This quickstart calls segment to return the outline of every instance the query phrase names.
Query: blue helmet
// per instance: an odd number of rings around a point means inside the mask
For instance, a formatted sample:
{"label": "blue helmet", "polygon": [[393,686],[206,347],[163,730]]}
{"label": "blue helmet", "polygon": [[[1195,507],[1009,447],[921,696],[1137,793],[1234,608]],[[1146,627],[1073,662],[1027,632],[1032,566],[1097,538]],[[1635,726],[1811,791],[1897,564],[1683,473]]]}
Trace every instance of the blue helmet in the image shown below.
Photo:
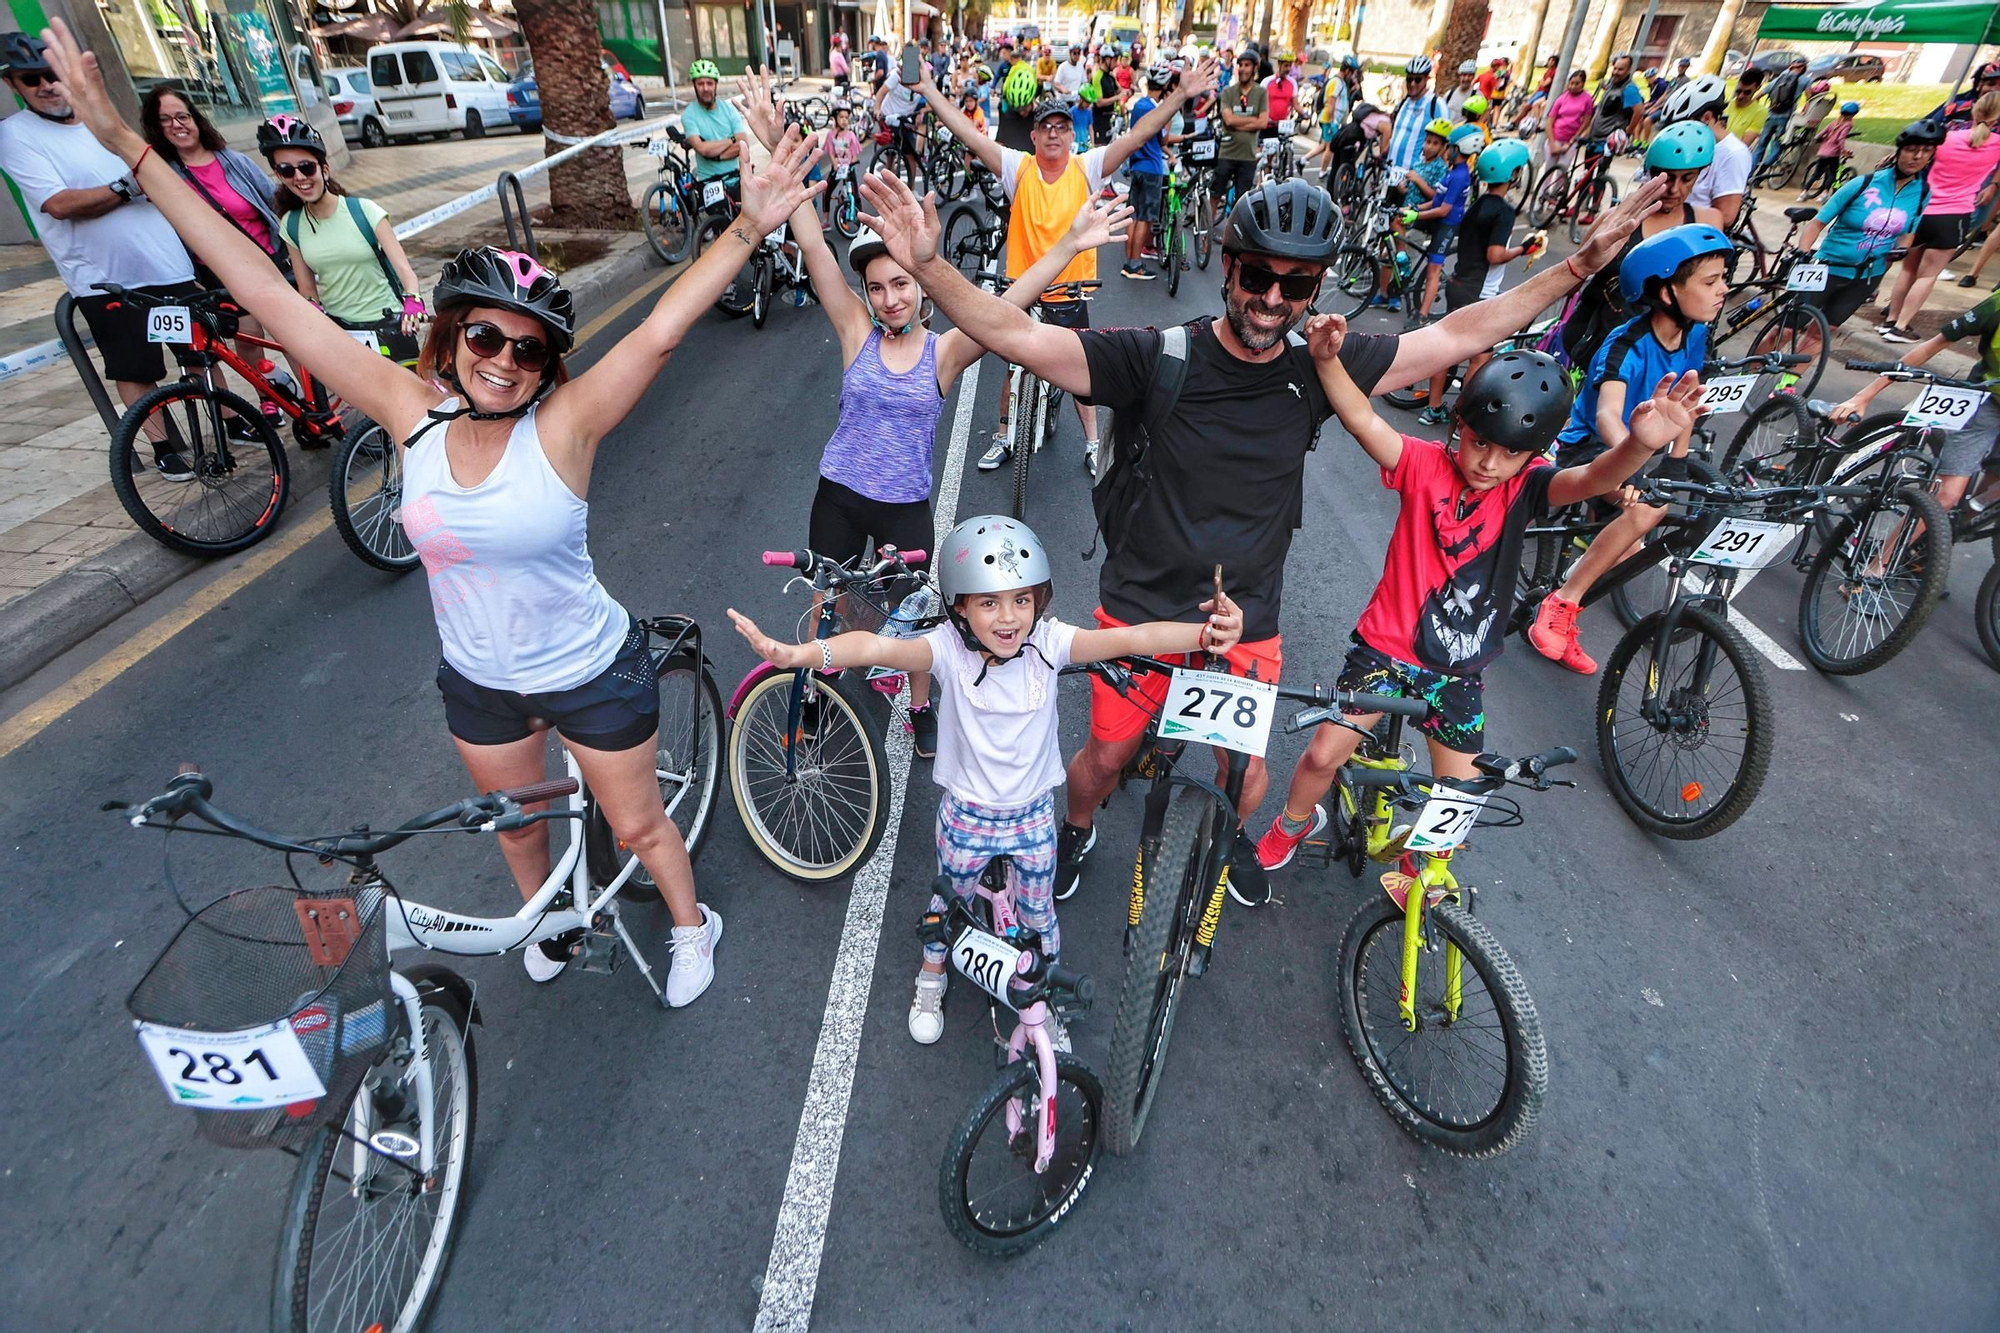
{"label": "blue helmet", "polygon": [[1856,115],[1861,109],[1861,104],[1856,101],[1849,100],[1842,103],[1839,109],[1841,115]]}
{"label": "blue helmet", "polygon": [[1735,247],[1721,230],[1705,224],[1686,224],[1674,227],[1641,241],[1626,254],[1619,267],[1620,291],[1628,308],[1636,307],[1647,299],[1647,288],[1651,283],[1671,277],[1688,260],[1711,254],[1732,255]]}

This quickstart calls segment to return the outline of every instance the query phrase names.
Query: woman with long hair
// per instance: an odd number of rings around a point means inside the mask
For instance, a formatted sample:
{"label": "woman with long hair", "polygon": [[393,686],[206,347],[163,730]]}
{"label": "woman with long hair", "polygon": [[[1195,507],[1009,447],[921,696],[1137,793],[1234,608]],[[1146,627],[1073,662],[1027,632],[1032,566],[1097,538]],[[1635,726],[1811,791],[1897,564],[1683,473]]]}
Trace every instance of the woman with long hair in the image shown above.
{"label": "woman with long hair", "polygon": [[[698,900],[685,842],[662,806],[656,770],[658,694],[644,635],[598,581],[587,547],[588,490],[598,444],[625,419],[693,325],[721,294],[763,238],[813,194],[802,182],[817,146],[789,130],[765,172],[744,168],[742,212],[634,329],[573,380],[562,362],[576,335],[571,299],[554,276],[529,256],[489,249],[466,251],[446,265],[433,297],[437,311],[417,374],[363,347],[283,281],[266,256],[239,231],[214,225],[210,208],[119,118],[96,64],[59,18],[46,34],[50,60],[80,120],[126,164],[154,204],[245,307],[332,389],[403,443],[405,487],[401,519],[425,562],[443,651],[438,676],[448,730],[478,791],[512,788],[542,780],[548,763],[539,721],[553,725],[584,774],[617,838],[637,854],[671,911],[673,960],[664,993],[672,1006],[688,1004],[709,986],[722,920]],[[526,898],[550,873],[547,825],[501,834],[504,856]],[[531,979],[551,981],[568,961],[535,948],[523,953]]]}
{"label": "woman with long hair", "polygon": [[1948,260],[1969,235],[1973,213],[1990,199],[1996,186],[1987,183],[2000,163],[2000,135],[1994,128],[2000,121],[2000,92],[1988,92],[1974,104],[1971,124],[1945,133],[1927,175],[1931,195],[1886,307],[1886,321],[1876,330],[1886,342],[1909,343],[1919,340],[1912,326]]}

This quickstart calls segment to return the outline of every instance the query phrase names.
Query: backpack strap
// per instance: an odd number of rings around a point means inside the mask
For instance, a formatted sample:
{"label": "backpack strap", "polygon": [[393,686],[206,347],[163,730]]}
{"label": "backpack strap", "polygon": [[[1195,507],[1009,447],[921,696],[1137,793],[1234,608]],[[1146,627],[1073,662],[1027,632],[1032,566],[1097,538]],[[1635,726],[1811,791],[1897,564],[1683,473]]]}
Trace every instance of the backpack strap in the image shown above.
{"label": "backpack strap", "polygon": [[1162,332],[1160,359],[1155,366],[1142,419],[1148,434],[1174,412],[1184,385],[1188,367],[1190,339],[1188,326],[1184,324],[1170,327]]}
{"label": "backpack strap", "polygon": [[356,228],[366,241],[380,266],[392,293],[392,299],[398,300],[402,297],[401,282],[378,240],[369,226],[359,200],[354,196],[344,196],[346,208]]}
{"label": "backpack strap", "polygon": [[285,238],[290,245],[296,248],[301,247],[300,234],[300,217],[304,210],[300,207],[290,210],[285,214],[282,224],[282,230]]}

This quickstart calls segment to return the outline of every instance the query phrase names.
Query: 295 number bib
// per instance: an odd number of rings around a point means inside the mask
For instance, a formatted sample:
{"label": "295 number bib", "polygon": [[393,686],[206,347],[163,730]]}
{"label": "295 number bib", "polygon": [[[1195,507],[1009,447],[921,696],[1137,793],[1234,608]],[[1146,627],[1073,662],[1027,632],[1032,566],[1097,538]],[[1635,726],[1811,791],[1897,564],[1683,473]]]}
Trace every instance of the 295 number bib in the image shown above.
{"label": "295 number bib", "polygon": [[1259,757],[1265,753],[1277,699],[1275,685],[1222,673],[1182,668],[1176,669],[1161,716],[1158,735],[1163,739],[1186,739]]}
{"label": "295 number bib", "polygon": [[1739,412],[1746,406],[1749,394],[1756,381],[1756,376],[1732,376],[1714,378],[1703,382],[1701,405],[1709,414],[1715,415]]}

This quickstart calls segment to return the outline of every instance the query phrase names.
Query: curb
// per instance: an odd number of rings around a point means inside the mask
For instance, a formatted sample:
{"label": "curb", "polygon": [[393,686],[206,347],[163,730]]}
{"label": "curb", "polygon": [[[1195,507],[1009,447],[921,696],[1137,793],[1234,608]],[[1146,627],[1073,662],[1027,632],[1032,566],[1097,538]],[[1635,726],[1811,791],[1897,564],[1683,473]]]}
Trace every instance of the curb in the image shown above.
{"label": "curb", "polygon": [[[188,575],[219,563],[175,552],[137,531],[110,548],[0,608],[0,690],[11,689],[60,656]],[[576,269],[569,285],[577,308],[586,319],[638,287],[656,263],[642,235],[616,236],[613,253]],[[295,512],[322,503],[333,450],[305,453],[288,446],[292,465],[288,510]]]}

